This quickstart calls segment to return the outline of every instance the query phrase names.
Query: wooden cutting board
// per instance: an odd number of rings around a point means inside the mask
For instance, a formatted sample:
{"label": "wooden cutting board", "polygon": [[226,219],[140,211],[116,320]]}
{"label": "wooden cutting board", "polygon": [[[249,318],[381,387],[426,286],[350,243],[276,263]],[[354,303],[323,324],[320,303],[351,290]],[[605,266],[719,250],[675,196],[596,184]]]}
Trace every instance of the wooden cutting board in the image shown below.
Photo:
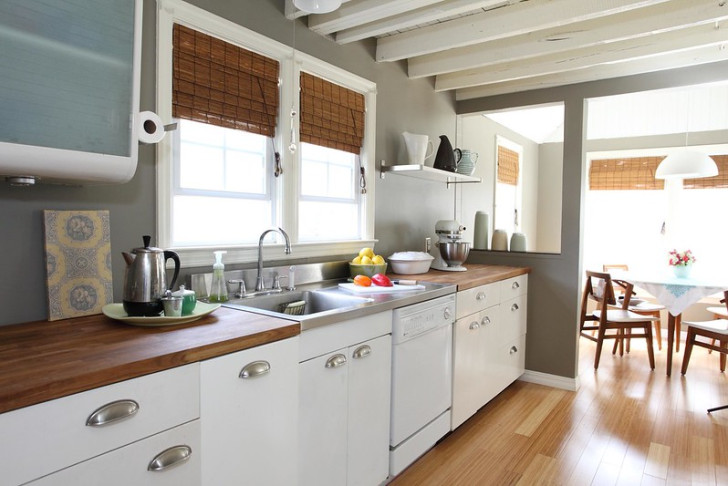
{"label": "wooden cutting board", "polygon": [[404,285],[394,284],[390,287],[378,286],[373,285],[368,287],[360,286],[353,283],[339,283],[339,287],[354,293],[387,293],[418,290],[424,290],[425,286],[420,284],[412,285]]}

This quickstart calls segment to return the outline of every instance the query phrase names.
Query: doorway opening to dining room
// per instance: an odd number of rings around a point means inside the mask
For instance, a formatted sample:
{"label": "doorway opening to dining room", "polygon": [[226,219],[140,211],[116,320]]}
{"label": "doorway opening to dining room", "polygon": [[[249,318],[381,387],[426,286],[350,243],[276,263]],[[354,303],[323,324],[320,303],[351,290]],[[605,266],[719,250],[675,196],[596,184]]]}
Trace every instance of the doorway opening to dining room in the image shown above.
{"label": "doorway opening to dining room", "polygon": [[[724,221],[725,210],[728,206],[728,82],[722,82],[588,99],[586,103],[587,119],[584,145],[586,154],[586,180],[584,211],[582,269],[602,270],[602,265],[620,263],[635,271],[668,271],[669,250],[691,250],[696,257],[694,272],[705,275],[728,274],[728,260],[725,249],[728,238],[728,225]],[[684,150],[688,146],[710,155],[718,166],[719,174],[714,177],[695,179],[655,179],[655,171],[665,156]]]}

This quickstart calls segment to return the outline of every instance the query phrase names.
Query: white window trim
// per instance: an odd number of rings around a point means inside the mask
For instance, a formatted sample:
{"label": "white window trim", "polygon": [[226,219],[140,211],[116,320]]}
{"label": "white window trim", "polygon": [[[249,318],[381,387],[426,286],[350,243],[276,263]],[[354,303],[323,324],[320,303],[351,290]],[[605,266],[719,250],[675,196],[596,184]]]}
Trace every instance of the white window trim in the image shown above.
{"label": "white window trim", "polygon": [[[293,93],[289,86],[282,86],[278,117],[281,129],[274,143],[280,152],[284,174],[274,182],[279,186],[275,189],[296,196],[284,199],[278,210],[279,220],[286,231],[294,235],[293,252],[285,256],[281,245],[264,245],[275,260],[294,260],[304,258],[354,254],[362,247],[374,245],[375,158],[376,84],[365,79],[273,40],[180,0],[157,0],[157,113],[163,121],[172,120],[171,106],[172,94],[172,67],[171,60],[173,23],[178,23],[230,41],[242,46],[256,46],[253,50],[280,61],[282,79],[297,79],[302,70],[362,93],[366,97],[365,130],[361,160],[367,179],[367,193],[361,197],[362,240],[313,243],[297,243],[297,205],[299,197],[299,183],[296,171],[285,170],[290,167],[299,166],[299,149],[292,154],[288,149],[291,139],[288,121],[292,105],[300,114],[298,93]],[[225,263],[247,263],[257,261],[257,245],[215,247],[171,248],[170,222],[173,187],[171,159],[172,149],[172,137],[165,137],[157,146],[157,244],[161,247],[172,249],[179,254],[184,267],[207,265],[211,263],[211,251],[223,248],[227,250]],[[299,118],[294,117],[294,128],[297,135]],[[235,214],[230,214],[230,224],[236,224]]]}

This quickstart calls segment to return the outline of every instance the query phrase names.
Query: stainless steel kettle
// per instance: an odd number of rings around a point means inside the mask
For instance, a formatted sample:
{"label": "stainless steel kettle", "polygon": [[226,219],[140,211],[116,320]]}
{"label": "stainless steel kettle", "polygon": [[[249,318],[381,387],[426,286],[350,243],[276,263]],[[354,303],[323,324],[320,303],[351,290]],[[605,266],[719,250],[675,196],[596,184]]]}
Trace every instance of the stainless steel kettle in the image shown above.
{"label": "stainless steel kettle", "polygon": [[[151,237],[144,234],[143,239],[144,247],[136,248],[129,252],[122,252],[126,265],[123,292],[123,307],[128,316],[155,316],[160,314],[163,309],[161,299],[166,291],[174,286],[179,273],[180,265],[179,257],[176,252],[169,250],[163,250],[149,246]],[[174,273],[170,285],[166,284],[166,261],[171,258],[175,262]]]}

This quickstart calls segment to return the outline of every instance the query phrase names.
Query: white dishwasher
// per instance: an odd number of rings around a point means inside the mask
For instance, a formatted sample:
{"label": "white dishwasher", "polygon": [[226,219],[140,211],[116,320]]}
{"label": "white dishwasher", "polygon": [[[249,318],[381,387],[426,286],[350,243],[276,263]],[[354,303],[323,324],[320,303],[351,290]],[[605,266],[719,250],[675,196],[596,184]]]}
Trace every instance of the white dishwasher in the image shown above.
{"label": "white dishwasher", "polygon": [[455,316],[455,295],[453,294],[394,310],[392,333],[392,379],[390,445],[390,476],[397,475],[429,449],[450,430],[450,411],[452,400],[452,326]]}

